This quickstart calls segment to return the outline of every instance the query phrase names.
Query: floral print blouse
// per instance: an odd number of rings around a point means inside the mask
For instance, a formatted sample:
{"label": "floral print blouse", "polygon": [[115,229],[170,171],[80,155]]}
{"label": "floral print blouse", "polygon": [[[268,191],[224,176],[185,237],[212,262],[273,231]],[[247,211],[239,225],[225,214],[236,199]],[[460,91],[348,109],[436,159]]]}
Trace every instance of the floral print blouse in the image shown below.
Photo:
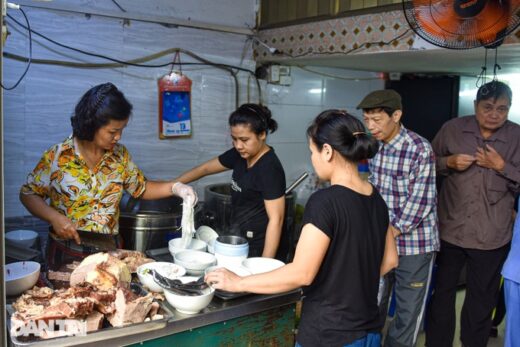
{"label": "floral print blouse", "polygon": [[134,164],[128,151],[123,145],[117,144],[112,151],[107,151],[93,170],[89,168],[79,152],[75,151],[73,139],[71,135],[62,143],[55,145],[45,152],[33,171],[28,175],[26,183],[21,188],[22,194],[36,194],[50,201],[50,206],[66,216],[75,224],[77,229],[106,234],[118,234],[119,204],[125,189],[133,198],[138,198],[145,192],[146,179],[140,169]]}

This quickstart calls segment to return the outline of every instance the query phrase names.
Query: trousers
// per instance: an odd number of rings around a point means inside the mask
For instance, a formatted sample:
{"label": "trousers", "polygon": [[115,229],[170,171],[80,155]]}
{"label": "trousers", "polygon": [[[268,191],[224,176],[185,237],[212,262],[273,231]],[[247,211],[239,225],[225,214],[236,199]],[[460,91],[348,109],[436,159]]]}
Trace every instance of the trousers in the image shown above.
{"label": "trousers", "polygon": [[452,347],[455,333],[455,314],[456,292],[461,270],[466,264],[466,293],[461,313],[461,334],[460,339],[465,347],[486,347],[492,322],[491,316],[498,299],[500,280],[500,271],[509,250],[509,245],[493,250],[480,250],[463,248],[441,240],[441,250],[437,258],[437,267],[434,291],[427,312],[426,343],[427,347]]}

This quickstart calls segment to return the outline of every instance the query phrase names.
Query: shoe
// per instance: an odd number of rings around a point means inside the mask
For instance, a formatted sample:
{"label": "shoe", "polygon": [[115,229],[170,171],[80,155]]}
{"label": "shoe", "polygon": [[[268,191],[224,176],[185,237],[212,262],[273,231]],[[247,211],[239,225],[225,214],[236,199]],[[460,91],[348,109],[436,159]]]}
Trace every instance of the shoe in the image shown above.
{"label": "shoe", "polygon": [[491,327],[489,334],[490,337],[492,337],[496,338],[498,335],[498,331],[497,327],[493,327],[495,326]]}

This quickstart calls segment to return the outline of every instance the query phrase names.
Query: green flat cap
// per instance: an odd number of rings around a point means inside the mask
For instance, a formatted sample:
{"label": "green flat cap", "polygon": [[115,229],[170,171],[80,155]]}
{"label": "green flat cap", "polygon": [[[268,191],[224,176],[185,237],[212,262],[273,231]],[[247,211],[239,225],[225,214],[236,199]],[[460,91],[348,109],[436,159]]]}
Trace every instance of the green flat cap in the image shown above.
{"label": "green flat cap", "polygon": [[357,109],[367,109],[383,107],[387,107],[396,110],[401,110],[402,108],[401,96],[394,90],[390,89],[384,90],[378,90],[370,93],[361,101],[357,107]]}

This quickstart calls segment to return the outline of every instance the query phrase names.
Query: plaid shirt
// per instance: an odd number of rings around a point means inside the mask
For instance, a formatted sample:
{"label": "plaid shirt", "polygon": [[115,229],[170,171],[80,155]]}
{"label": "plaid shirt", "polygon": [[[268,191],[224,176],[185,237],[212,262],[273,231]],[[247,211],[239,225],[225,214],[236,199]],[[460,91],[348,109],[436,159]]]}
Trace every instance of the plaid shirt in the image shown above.
{"label": "plaid shirt", "polygon": [[439,250],[438,224],[436,206],[437,201],[436,194],[435,157],[429,142],[415,133],[401,126],[400,132],[388,143],[381,143],[381,148],[374,158],[369,161],[370,175],[369,180],[378,190],[388,206],[390,221],[393,226],[401,232],[396,241],[399,255],[411,255],[422,254]]}

